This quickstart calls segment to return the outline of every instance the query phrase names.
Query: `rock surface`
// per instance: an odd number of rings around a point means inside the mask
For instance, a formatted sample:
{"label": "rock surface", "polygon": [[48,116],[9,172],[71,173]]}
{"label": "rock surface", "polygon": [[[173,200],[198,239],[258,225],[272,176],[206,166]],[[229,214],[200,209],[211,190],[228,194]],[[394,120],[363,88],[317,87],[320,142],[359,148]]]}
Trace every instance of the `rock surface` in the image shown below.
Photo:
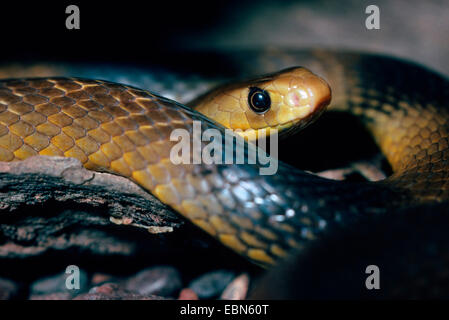
{"label": "rock surface", "polygon": [[60,273],[55,275],[39,279],[34,282],[31,286],[30,290],[32,296],[37,297],[43,297],[48,296],[52,294],[63,294],[60,296],[65,296],[66,293],[71,297],[78,295],[89,290],[89,278],[86,272],[82,270],[79,270],[79,289],[71,289],[67,288],[67,280],[69,285],[73,285],[75,283],[68,279],[72,274],[66,274],[65,270]]}
{"label": "rock surface", "polygon": [[208,299],[213,298],[218,296],[232,280],[234,276],[233,272],[226,270],[217,270],[205,274],[195,279],[190,283],[189,288],[197,294],[200,299]]}
{"label": "rock surface", "polygon": [[19,289],[18,285],[14,282],[10,280],[4,278],[0,278],[0,300],[8,300],[14,298],[18,293]]}
{"label": "rock surface", "polygon": [[168,266],[159,266],[143,270],[126,281],[125,288],[130,291],[145,295],[157,295],[170,297],[171,296],[175,296],[182,286],[181,276],[175,268]]}

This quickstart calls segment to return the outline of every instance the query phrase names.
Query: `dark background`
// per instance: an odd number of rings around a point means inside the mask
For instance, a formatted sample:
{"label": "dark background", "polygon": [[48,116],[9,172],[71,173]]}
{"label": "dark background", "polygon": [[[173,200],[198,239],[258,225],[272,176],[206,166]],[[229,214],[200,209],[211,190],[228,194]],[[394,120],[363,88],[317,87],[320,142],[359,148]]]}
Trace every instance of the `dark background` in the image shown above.
{"label": "dark background", "polygon": [[[422,1],[418,0],[336,1],[323,0],[309,1],[228,0],[228,1],[90,1],[35,2],[3,1],[0,8],[0,59],[34,59],[124,61],[140,61],[157,60],[162,63],[184,63],[182,52],[191,50],[237,49],[267,47],[322,47],[345,48],[386,53],[411,58],[449,75],[449,1],[438,0]],[[370,4],[378,4],[381,14],[381,30],[367,30],[365,26],[365,7]],[[67,30],[65,26],[65,8],[70,4],[78,5],[81,12],[81,30]]]}

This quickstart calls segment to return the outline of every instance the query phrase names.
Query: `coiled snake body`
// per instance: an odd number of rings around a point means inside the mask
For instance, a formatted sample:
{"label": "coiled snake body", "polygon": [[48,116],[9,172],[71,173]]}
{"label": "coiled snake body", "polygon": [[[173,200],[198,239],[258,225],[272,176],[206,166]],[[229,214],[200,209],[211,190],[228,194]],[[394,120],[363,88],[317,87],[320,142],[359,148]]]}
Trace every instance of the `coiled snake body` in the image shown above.
{"label": "coiled snake body", "polygon": [[[373,183],[339,182],[318,177],[279,162],[276,175],[259,175],[260,164],[172,164],[169,153],[175,143],[168,138],[173,130],[182,128],[191,133],[194,120],[201,121],[202,131],[213,128],[224,132],[224,128],[201,114],[173,101],[140,89],[106,81],[71,78],[12,79],[0,81],[0,161],[14,161],[37,155],[77,157],[88,169],[113,172],[130,178],[224,244],[257,263],[267,265],[286,255],[291,248],[302,248],[305,242],[315,238],[331,224],[349,222],[367,215],[391,212],[398,208],[429,202],[446,201],[449,197],[449,175],[448,114],[449,82],[434,72],[404,61],[380,56],[322,51],[273,53],[265,52],[255,54],[249,59],[234,59],[243,74],[261,73],[301,64],[329,81],[333,96],[331,108],[354,114],[365,124],[392,166],[394,173],[384,181]],[[220,105],[217,91],[206,97],[199,110],[222,124],[237,127],[244,122],[244,131],[263,127],[262,122],[269,126],[285,124],[299,127],[310,122],[329,103],[330,93],[324,82],[304,69],[287,70],[288,81],[278,74],[241,84],[228,90],[228,99],[240,100],[240,105],[228,107]],[[270,116],[270,112],[255,115],[249,113],[247,94],[252,87],[262,87],[270,94],[273,107],[278,103],[278,113]],[[309,94],[289,96],[292,88],[298,88]],[[232,114],[240,106],[244,113]],[[288,83],[286,88],[279,88],[283,81]]]}

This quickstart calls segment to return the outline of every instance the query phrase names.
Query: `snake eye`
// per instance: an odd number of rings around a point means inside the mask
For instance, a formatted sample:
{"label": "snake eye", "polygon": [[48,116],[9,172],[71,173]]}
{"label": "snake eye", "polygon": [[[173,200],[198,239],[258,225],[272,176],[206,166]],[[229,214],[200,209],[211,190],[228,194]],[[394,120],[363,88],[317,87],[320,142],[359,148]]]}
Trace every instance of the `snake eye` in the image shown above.
{"label": "snake eye", "polygon": [[248,98],[248,103],[252,110],[257,113],[262,114],[269,110],[271,106],[271,101],[270,96],[268,92],[257,87],[251,87],[249,91]]}

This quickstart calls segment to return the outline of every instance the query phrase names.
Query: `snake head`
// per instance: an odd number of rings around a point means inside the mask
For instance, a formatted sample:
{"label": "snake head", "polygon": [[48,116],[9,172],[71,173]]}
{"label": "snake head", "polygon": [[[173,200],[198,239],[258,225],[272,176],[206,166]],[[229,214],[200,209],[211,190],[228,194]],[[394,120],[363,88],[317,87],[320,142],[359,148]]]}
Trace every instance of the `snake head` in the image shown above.
{"label": "snake head", "polygon": [[258,78],[234,83],[218,87],[189,104],[193,108],[226,127],[235,130],[249,141],[255,141],[263,130],[267,137],[275,128],[281,136],[303,128],[312,122],[325,110],[331,99],[331,91],[329,85],[321,78],[305,68],[301,67],[293,67],[278,72],[262,76]]}

